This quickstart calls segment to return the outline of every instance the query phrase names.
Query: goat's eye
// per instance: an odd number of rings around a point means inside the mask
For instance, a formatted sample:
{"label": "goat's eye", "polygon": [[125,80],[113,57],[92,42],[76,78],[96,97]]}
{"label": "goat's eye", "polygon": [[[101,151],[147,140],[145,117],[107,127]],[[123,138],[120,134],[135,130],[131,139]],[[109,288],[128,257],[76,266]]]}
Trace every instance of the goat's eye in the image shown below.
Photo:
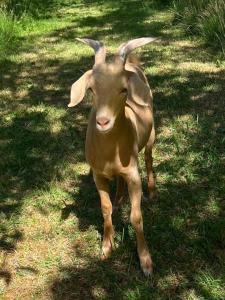
{"label": "goat's eye", "polygon": [[123,89],[122,89],[120,93],[123,94],[127,93],[127,89],[125,88]]}

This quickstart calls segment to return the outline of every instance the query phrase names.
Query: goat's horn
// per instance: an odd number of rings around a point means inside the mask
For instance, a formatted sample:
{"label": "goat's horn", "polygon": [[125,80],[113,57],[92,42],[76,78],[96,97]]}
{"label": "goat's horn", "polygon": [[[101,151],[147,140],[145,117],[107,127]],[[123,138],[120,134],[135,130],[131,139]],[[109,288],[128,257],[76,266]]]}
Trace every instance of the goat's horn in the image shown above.
{"label": "goat's horn", "polygon": [[95,52],[95,64],[99,64],[105,62],[106,52],[106,50],[102,42],[101,42],[94,40],[86,38],[77,38],[75,39],[90,46]]}
{"label": "goat's horn", "polygon": [[129,42],[123,44],[118,48],[117,55],[123,62],[124,64],[126,61],[126,59],[130,52],[131,52],[135,49],[139,47],[143,46],[154,41],[158,39],[159,38],[148,37],[145,37],[141,38],[135,39],[128,41]]}

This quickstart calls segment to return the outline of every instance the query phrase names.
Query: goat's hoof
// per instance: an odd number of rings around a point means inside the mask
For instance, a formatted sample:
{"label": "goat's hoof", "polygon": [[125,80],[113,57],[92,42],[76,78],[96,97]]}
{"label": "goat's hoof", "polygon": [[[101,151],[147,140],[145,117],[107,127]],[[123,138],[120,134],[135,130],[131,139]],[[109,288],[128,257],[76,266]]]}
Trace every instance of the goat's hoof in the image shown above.
{"label": "goat's hoof", "polygon": [[143,272],[146,277],[152,276],[153,271],[152,262],[151,258],[149,253],[147,254],[145,254],[141,259],[140,257],[140,262],[141,268]]}
{"label": "goat's hoof", "polygon": [[112,250],[111,242],[108,243],[102,246],[101,257],[101,259],[102,261],[107,259],[110,255]]}

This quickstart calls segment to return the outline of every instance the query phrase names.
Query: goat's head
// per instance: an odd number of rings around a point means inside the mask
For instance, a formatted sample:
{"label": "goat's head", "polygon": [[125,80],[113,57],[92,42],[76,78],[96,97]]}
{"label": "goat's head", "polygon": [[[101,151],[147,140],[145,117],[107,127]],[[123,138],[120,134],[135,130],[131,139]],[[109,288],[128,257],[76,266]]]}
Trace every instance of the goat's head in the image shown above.
{"label": "goat's head", "polygon": [[[95,50],[95,63],[92,70],[90,70],[85,73],[72,85],[70,102],[68,106],[72,107],[81,102],[88,88],[93,92],[93,102],[96,112],[96,128],[101,132],[107,132],[112,129],[116,119],[120,114],[123,111],[128,94],[136,93],[136,99],[139,99],[139,103],[140,105],[145,91],[143,82],[135,73],[125,70],[125,65],[127,56],[132,50],[156,40],[155,38],[146,37],[132,40],[124,44],[119,47],[114,59],[111,63],[105,63],[106,51],[104,46],[101,42],[88,39],[76,39],[87,44]],[[137,88],[139,84],[141,88]]]}

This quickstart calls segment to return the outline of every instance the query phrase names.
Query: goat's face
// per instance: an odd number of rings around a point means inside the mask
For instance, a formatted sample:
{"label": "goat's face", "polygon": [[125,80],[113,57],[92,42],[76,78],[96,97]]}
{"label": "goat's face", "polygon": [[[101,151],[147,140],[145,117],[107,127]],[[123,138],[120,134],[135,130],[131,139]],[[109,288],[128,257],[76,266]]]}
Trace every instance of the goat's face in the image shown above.
{"label": "goat's face", "polygon": [[107,64],[105,63],[94,66],[92,70],[87,71],[80,79],[73,84],[71,92],[71,102],[76,100],[76,103],[68,106],[73,106],[82,100],[84,96],[87,89],[91,90],[92,94],[93,102],[93,106],[95,110],[96,114],[96,127],[99,132],[106,133],[112,129],[116,119],[124,109],[127,95],[127,85],[126,72],[122,64],[117,62],[113,62],[115,63]]}
{"label": "goat's face", "polygon": [[111,64],[103,64],[96,66],[93,70],[92,75],[90,79],[90,88],[93,94],[93,105],[96,111],[96,128],[101,132],[106,133],[112,129],[116,119],[121,113],[124,109],[127,95],[127,86],[126,73],[120,64],[113,63]]}
{"label": "goat's face", "polygon": [[95,64],[92,70],[88,71],[82,76],[72,85],[71,94],[71,100],[68,106],[71,107],[77,105],[83,99],[87,89],[92,90],[93,96],[93,103],[96,113],[96,127],[98,131],[106,133],[113,128],[116,119],[124,109],[127,96],[127,93],[136,95],[137,102],[142,105],[143,92],[145,92],[145,87],[143,87],[143,83],[139,78],[135,78],[135,73],[131,81],[131,72],[126,71],[124,67],[125,65],[127,55],[136,48],[146,44],[155,40],[155,38],[140,38],[128,42],[120,46],[113,62],[109,64],[105,63],[105,59],[106,53],[105,48],[101,42],[88,39],[78,39],[92,47],[95,51]]}

